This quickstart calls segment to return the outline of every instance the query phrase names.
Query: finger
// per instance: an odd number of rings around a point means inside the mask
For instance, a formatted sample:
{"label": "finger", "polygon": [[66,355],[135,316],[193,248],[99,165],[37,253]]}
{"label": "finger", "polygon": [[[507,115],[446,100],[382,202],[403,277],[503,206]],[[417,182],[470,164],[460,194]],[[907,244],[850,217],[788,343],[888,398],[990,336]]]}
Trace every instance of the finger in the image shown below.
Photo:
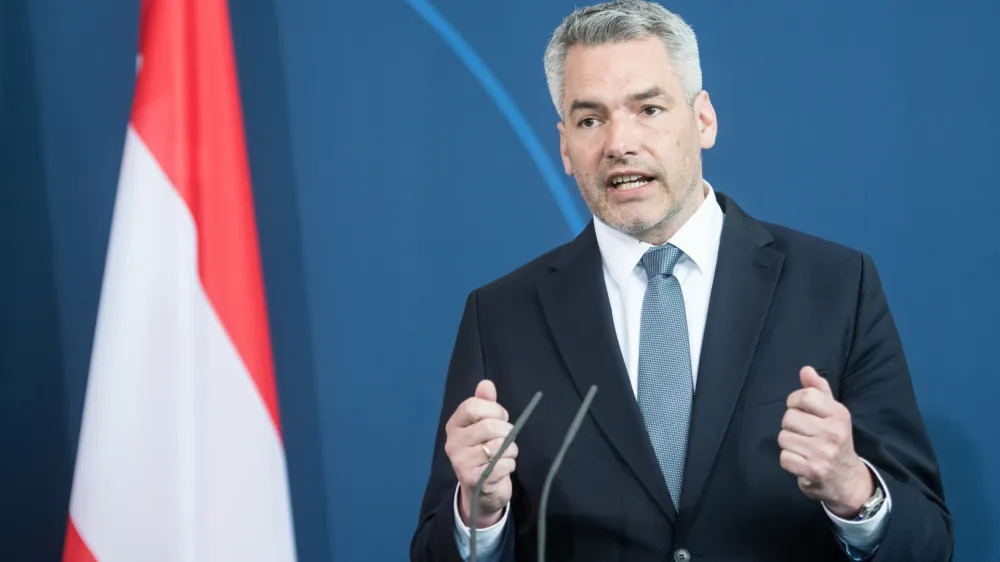
{"label": "finger", "polygon": [[[497,438],[484,443],[467,447],[459,455],[460,461],[466,465],[482,469],[490,462],[490,459],[495,458],[501,447],[505,438]],[[512,442],[500,457],[502,458],[516,459],[518,449],[516,443]]]}
{"label": "finger", "polygon": [[[494,383],[490,380],[486,379],[478,383],[475,394],[475,397],[490,402],[497,402],[497,390]],[[503,408],[503,415],[502,419],[505,421],[509,421],[509,413]]]}
{"label": "finger", "polygon": [[805,366],[800,371],[800,380],[804,388],[815,388],[821,391],[826,395],[833,399],[833,393],[828,381],[817,373],[817,372],[812,366]]}
{"label": "finger", "polygon": [[807,437],[814,437],[823,434],[823,419],[799,409],[791,408],[786,411],[781,424],[782,429]]}
{"label": "finger", "polygon": [[822,482],[818,481],[805,477],[799,477],[797,481],[800,488],[804,491],[813,490],[817,490],[821,489],[823,485]]}
{"label": "finger", "polygon": [[494,384],[491,380],[485,379],[476,386],[475,397],[492,402],[497,402],[497,392]]}
{"label": "finger", "polygon": [[818,389],[811,387],[794,391],[790,394],[786,404],[788,408],[800,410],[806,413],[822,418],[830,417],[836,414],[838,405],[836,401],[829,395]]}
{"label": "finger", "polygon": [[[495,383],[489,379],[485,379],[477,385],[475,396],[488,402],[492,402],[496,403],[498,399],[498,395]],[[509,413],[506,409],[501,407],[502,409],[502,417],[503,421],[509,421],[510,419]]]}
{"label": "finger", "polygon": [[[489,449],[492,455],[496,456],[499,452],[506,437],[493,439],[486,443],[487,448]],[[505,458],[516,458],[518,451],[516,442],[511,442],[507,449],[503,452],[502,457]]]}
{"label": "finger", "polygon": [[459,428],[467,427],[486,419],[495,419],[503,421],[507,421],[508,418],[506,410],[497,402],[485,400],[481,398],[471,397],[463,402],[456,411],[454,418],[454,425]]}
{"label": "finger", "polygon": [[[484,482],[484,487],[489,487],[497,483],[510,476],[514,471],[516,467],[516,459],[502,458],[496,464],[493,469]],[[483,465],[471,468],[465,472],[465,477],[461,479],[462,483],[471,488],[476,485],[487,467],[485,463]]]}
{"label": "finger", "polygon": [[[474,447],[481,450],[482,444],[487,443],[496,439],[504,439],[514,427],[510,424],[495,418],[487,418],[480,421],[464,429],[457,437],[457,442],[463,446]],[[490,447],[491,453],[499,449],[499,443],[496,448]]]}
{"label": "finger", "polygon": [[787,450],[782,450],[779,459],[780,466],[785,470],[795,476],[801,478],[805,478],[808,465],[808,461],[802,456]]}
{"label": "finger", "polygon": [[498,461],[493,470],[487,478],[484,484],[492,485],[497,483],[510,476],[516,470],[516,463],[515,459],[507,458],[503,458]]}
{"label": "finger", "polygon": [[814,439],[788,430],[782,430],[778,436],[778,442],[781,449],[800,456],[806,459],[810,458],[814,455],[812,450]]}

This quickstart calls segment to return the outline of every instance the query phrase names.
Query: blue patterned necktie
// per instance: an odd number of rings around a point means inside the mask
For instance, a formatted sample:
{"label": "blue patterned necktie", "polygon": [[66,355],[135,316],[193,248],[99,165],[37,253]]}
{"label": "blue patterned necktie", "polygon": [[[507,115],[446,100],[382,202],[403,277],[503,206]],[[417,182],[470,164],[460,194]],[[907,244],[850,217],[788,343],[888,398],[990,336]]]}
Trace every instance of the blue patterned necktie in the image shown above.
{"label": "blue patterned necktie", "polygon": [[683,295],[678,280],[671,273],[682,255],[681,250],[671,245],[649,248],[641,260],[647,274],[648,284],[642,305],[639,348],[637,400],[655,453],[675,507],[678,508],[686,455],[693,389],[689,336]]}

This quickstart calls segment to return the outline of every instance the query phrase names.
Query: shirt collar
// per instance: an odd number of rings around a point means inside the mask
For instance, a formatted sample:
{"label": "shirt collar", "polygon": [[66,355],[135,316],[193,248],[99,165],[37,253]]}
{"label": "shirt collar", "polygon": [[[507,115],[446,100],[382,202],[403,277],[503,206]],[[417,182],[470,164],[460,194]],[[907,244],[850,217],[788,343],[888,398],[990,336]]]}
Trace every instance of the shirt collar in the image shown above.
{"label": "shirt collar", "polygon": [[[703,273],[714,268],[717,258],[723,220],[723,214],[711,185],[705,180],[706,198],[695,212],[668,241],[684,253],[680,263],[690,260]],[[597,240],[604,263],[614,281],[620,286],[624,286],[627,276],[631,274],[644,254],[653,245],[642,241],[609,226],[595,217],[594,223]]]}

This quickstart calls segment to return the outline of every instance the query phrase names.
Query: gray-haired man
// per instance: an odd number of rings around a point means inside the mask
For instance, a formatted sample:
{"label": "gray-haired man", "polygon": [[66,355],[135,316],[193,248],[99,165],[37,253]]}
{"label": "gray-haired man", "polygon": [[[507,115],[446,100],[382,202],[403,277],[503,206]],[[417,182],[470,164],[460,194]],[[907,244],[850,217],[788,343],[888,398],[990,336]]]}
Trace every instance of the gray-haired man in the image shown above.
{"label": "gray-haired man", "polygon": [[[833,562],[854,559],[949,561],[954,537],[935,457],[916,405],[902,347],[872,260],[863,253],[750,217],[703,178],[701,151],[714,145],[718,119],[701,81],[697,41],[689,25],[657,4],[631,0],[578,9],[557,28],[543,59],[552,98],[559,113],[560,148],[566,173],[574,176],[594,219],[577,239],[470,294],[449,370],[431,474],[411,548],[412,561],[467,560],[469,525],[476,525],[479,560],[535,560],[537,511],[544,478],[574,412],[592,383],[600,390],[554,485],[548,517],[548,560]],[[490,477],[478,506],[478,521],[470,521],[472,489],[485,466],[537,389],[544,391],[544,401]]]}

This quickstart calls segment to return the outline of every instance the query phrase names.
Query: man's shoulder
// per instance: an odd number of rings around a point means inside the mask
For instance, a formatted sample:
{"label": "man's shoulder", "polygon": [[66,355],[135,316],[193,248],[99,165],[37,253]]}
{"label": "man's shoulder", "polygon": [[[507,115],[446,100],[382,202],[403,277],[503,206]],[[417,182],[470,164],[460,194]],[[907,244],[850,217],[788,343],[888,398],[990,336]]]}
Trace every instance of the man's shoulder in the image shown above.
{"label": "man's shoulder", "polygon": [[732,219],[737,231],[744,233],[757,243],[784,254],[787,262],[799,265],[808,265],[843,267],[853,263],[860,267],[862,260],[870,259],[869,255],[858,249],[823,236],[768,220],[762,217],[755,217],[746,212],[728,196],[721,193],[717,195],[721,206],[727,216],[727,222]]}
{"label": "man's shoulder", "polygon": [[861,250],[819,235],[772,222],[761,221],[760,223],[773,237],[773,246],[778,249],[788,254],[821,261],[838,260],[857,261],[863,254]]}
{"label": "man's shoulder", "polygon": [[864,273],[865,268],[874,266],[871,256],[860,249],[822,236],[779,224],[761,221],[759,224],[771,235],[772,241],[769,247],[782,253],[784,257],[784,269],[795,277],[814,283],[813,288],[823,287],[844,289],[854,292]]}
{"label": "man's shoulder", "polygon": [[534,289],[540,279],[553,271],[553,265],[566,252],[570,250],[575,241],[569,241],[532,258],[507,273],[480,286],[475,290],[481,295],[491,295],[515,293]]}
{"label": "man's shoulder", "polygon": [[804,273],[808,281],[824,280],[820,285],[833,286],[853,285],[858,282],[865,268],[872,266],[872,258],[862,250],[820,235],[761,218],[754,217],[744,211],[728,196],[719,193],[719,201],[727,216],[727,223],[732,219],[731,228],[769,250],[779,252],[783,257],[783,267],[787,271]]}

